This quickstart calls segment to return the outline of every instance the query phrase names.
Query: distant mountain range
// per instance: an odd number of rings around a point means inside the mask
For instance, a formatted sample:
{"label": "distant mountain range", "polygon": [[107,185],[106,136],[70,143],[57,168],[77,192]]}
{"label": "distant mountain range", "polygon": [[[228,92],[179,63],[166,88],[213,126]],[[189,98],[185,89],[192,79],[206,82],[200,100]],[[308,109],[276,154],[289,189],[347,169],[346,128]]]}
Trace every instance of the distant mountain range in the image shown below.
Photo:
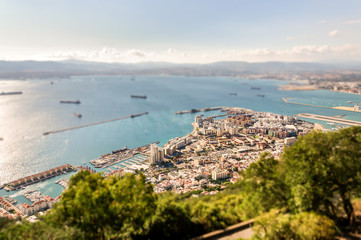
{"label": "distant mountain range", "polygon": [[219,62],[207,64],[178,64],[162,62],[148,62],[132,64],[118,63],[109,63],[91,62],[75,60],[67,60],[63,61],[0,61],[0,79],[20,79],[43,78],[66,78],[71,76],[88,75],[171,75],[206,76],[242,76],[256,74],[271,74],[292,73],[296,74],[307,73],[327,73],[344,71],[358,74],[361,73],[361,62],[343,63],[318,63],[296,62],[263,62],[259,63],[239,62]]}

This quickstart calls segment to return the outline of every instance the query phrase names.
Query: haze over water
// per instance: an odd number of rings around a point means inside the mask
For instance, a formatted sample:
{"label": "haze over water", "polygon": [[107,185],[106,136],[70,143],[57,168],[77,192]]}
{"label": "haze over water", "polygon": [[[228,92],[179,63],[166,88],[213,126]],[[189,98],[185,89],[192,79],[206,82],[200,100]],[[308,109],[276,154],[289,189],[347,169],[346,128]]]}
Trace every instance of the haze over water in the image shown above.
{"label": "haze over water", "polygon": [[[284,81],[270,80],[249,80],[220,77],[137,76],[133,82],[129,76],[90,77],[75,77],[71,79],[14,81],[0,81],[0,91],[23,91],[22,95],[0,96],[0,137],[5,138],[0,143],[0,184],[68,163],[75,166],[84,164],[91,166],[88,161],[125,146],[135,148],[159,140],[161,146],[171,138],[185,135],[192,130],[191,124],[196,114],[174,115],[175,111],[216,106],[242,107],[260,111],[272,112],[287,115],[302,113],[311,113],[331,116],[345,114],[345,119],[361,120],[361,113],[318,108],[284,103],[281,97],[295,97],[292,101],[327,106],[350,106],[347,101],[361,102],[361,96],[323,90],[311,91],[279,91],[277,85],[286,83]],[[47,131],[56,130],[142,112],[149,112],[149,114],[138,118],[122,120],[45,136],[41,135]],[[58,100],[79,100],[82,104],[60,104]],[[138,99],[130,98],[131,94],[147,95],[147,99]],[[83,118],[76,118],[72,113],[81,113]],[[220,112],[208,112],[207,115],[216,115]],[[251,90],[252,87],[261,87],[261,90]],[[258,97],[257,94],[265,94],[265,97]],[[232,96],[228,93],[237,93],[237,96]]]}

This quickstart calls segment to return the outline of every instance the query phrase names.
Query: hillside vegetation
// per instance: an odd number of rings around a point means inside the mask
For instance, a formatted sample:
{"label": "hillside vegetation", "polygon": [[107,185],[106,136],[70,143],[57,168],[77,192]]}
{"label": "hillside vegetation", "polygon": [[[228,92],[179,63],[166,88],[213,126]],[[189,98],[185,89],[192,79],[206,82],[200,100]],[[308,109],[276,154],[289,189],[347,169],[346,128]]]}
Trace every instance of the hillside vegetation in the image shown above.
{"label": "hillside vegetation", "polygon": [[125,175],[120,178],[113,177],[105,178],[101,175],[83,171],[72,177],[69,182],[69,188],[63,192],[61,201],[38,222],[33,224],[23,221],[19,225],[4,219],[0,220],[0,239],[186,239],[252,218],[256,218],[254,239],[330,239],[345,232],[356,232],[361,225],[355,209],[360,205],[358,200],[361,190],[361,127],[351,127],[334,132],[323,133],[316,131],[298,139],[296,143],[285,150],[279,160],[268,154],[261,155],[259,160],[242,173],[238,182],[216,195],[195,197],[185,194],[181,195],[170,192],[159,194],[154,193],[151,184],[147,183],[143,175]]}

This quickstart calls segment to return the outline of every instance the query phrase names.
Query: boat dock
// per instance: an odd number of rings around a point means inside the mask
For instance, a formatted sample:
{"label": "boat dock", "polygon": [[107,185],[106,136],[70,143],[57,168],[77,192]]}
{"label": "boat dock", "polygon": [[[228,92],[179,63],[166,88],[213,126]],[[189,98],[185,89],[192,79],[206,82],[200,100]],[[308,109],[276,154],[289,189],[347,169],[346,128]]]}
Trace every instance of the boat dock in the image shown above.
{"label": "boat dock", "polygon": [[117,118],[106,120],[101,121],[87,124],[82,125],[68,128],[57,130],[45,132],[44,131],[43,135],[46,135],[58,133],[72,130],[82,128],[91,126],[105,123],[109,122],[116,121],[129,118],[133,118],[148,114],[148,112],[145,112],[137,114],[132,114],[130,115]]}
{"label": "boat dock", "polygon": [[305,113],[299,113],[301,114],[297,114],[294,116],[300,117],[312,119],[324,121],[331,122],[348,125],[353,126],[361,126],[361,122],[352,120],[342,119],[335,117],[325,116],[313,114]]}

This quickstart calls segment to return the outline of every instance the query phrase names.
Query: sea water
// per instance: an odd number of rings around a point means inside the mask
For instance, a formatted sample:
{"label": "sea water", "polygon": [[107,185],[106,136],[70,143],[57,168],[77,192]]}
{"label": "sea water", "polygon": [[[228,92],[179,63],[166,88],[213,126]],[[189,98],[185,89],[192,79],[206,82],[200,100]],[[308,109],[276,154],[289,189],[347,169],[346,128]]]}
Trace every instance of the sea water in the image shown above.
{"label": "sea water", "polygon": [[[361,102],[361,96],[324,90],[310,91],[283,91],[278,89],[279,85],[286,84],[286,81],[270,80],[251,80],[221,77],[150,76],[84,76],[67,79],[35,80],[6,80],[0,81],[0,91],[22,91],[23,95],[10,95],[0,96],[0,135],[3,139],[0,143],[0,184],[47,170],[68,163],[74,166],[83,165],[90,166],[89,161],[124,146],[134,148],[160,140],[160,147],[170,139],[179,136],[183,136],[192,131],[192,123],[196,114],[175,115],[175,111],[218,106],[239,107],[287,115],[302,113],[310,113],[329,116],[347,115],[343,118],[361,121],[361,113],[283,103],[282,98],[292,97],[292,102],[304,103],[331,107],[336,106],[352,106],[346,101]],[[142,117],[130,118],[44,136],[44,132],[67,128],[142,112],[150,112]],[[51,180],[27,188],[43,189],[43,193],[55,197],[63,188],[53,182],[65,176],[59,176]],[[59,100],[80,100],[82,104],[60,104]],[[146,95],[147,99],[130,98],[130,95]],[[216,115],[220,112],[206,112],[205,115]],[[82,113],[82,118],[75,117],[74,113]],[[1,190],[0,195],[13,194]],[[229,93],[237,93],[236,97]],[[256,96],[263,93],[264,97]],[[261,88],[256,90],[251,87]],[[308,120],[315,122],[322,121]]]}

